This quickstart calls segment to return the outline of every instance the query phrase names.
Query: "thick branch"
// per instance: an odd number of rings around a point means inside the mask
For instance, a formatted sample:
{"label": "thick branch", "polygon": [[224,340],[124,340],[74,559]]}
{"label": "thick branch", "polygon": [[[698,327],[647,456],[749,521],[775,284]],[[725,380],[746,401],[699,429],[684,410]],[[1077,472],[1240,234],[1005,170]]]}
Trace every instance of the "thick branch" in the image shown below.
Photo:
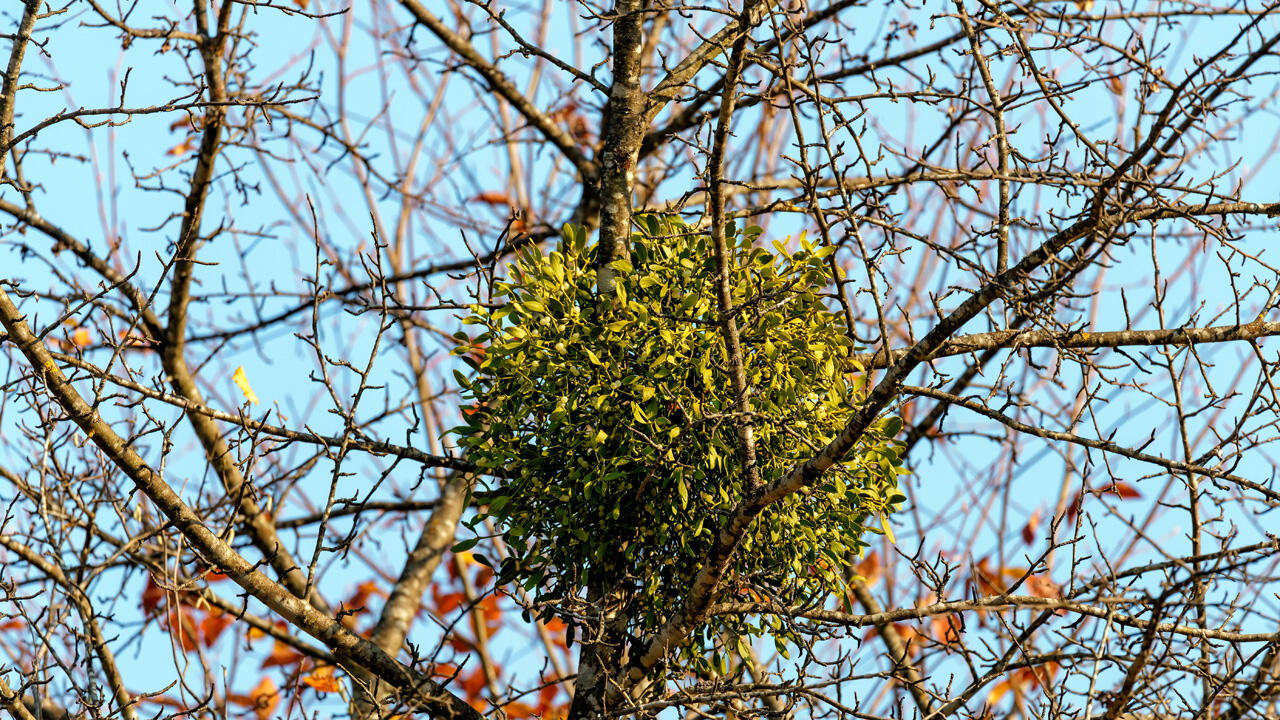
{"label": "thick branch", "polygon": [[610,264],[620,258],[628,258],[635,174],[640,145],[649,121],[644,110],[648,99],[642,85],[644,39],[643,26],[645,0],[617,0],[614,10],[612,60],[613,75],[608,102],[604,112],[599,181],[600,222],[597,247],[597,293],[605,298],[612,296],[614,289],[614,271]]}
{"label": "thick branch", "polygon": [[42,5],[42,0],[27,0],[16,33],[13,37],[10,55],[0,88],[0,150],[0,177],[4,176],[10,140],[13,136],[16,95],[18,90],[22,64],[27,46],[30,41],[35,22]]}
{"label": "thick branch", "polygon": [[[201,236],[202,220],[220,152],[227,111],[220,104],[228,98],[222,57],[229,23],[229,7],[224,5],[218,16],[218,29],[212,33],[205,25],[203,12],[196,12],[196,18],[204,38],[200,47],[210,99],[216,104],[207,108],[203,117],[201,141],[185,200],[184,212],[176,241],[166,325],[160,350],[160,359],[175,393],[199,405],[206,404],[185,358],[187,315],[197,253],[204,240]],[[296,595],[307,598],[322,612],[328,613],[328,606],[319,592],[309,586],[306,576],[281,541],[270,516],[258,505],[253,489],[246,481],[216,423],[206,415],[187,412],[187,418],[201,444],[210,463],[247,526],[249,536],[288,588]]]}
{"label": "thick branch", "polygon": [[440,497],[383,608],[371,640],[376,645],[389,654],[397,653],[404,642],[412,618],[418,611],[421,600],[430,584],[433,573],[453,541],[462,512],[467,507],[470,485],[466,475],[458,474],[443,485]]}
{"label": "thick branch", "polygon": [[[815,609],[811,607],[783,607],[767,603],[717,603],[711,607],[710,615],[776,615],[789,618],[798,618],[847,627],[891,627],[893,623],[955,613],[1033,608],[1074,613],[1109,621],[1116,624],[1143,630],[1149,629],[1153,621],[1129,615],[1119,614],[1108,608],[1072,600],[1037,596],[1003,594],[972,599],[939,602],[924,606],[860,614],[853,614],[840,611]],[[1169,622],[1156,622],[1156,632],[1237,643],[1280,642],[1280,633],[1250,633],[1203,628]],[[1114,599],[1115,603],[1133,603],[1129,600]]]}
{"label": "thick branch", "polygon": [[[879,636],[889,652],[894,668],[894,675],[899,677],[905,686],[922,715],[926,715],[932,710],[932,699],[923,685],[923,679],[917,667],[911,662],[908,648],[897,629],[890,624],[893,621],[887,619],[873,620]],[[872,618],[886,615],[870,592],[865,582],[860,578],[856,578],[851,585],[852,593],[868,612]]]}
{"label": "thick branch", "polygon": [[[1201,344],[1256,340],[1267,337],[1280,336],[1280,322],[1270,322],[1259,319],[1243,325],[1093,332],[1036,330],[1006,330],[962,336],[949,340],[927,357],[926,361],[973,352],[998,349],[1050,348],[1059,350],[1072,349],[1094,349],[1139,346],[1187,346]],[[911,350],[900,349],[852,355],[850,360],[863,368],[888,368],[900,360]]]}
{"label": "thick branch", "polygon": [[742,465],[748,488],[753,490],[761,484],[751,415],[752,411],[743,354],[730,282],[733,258],[726,235],[724,161],[747,38],[747,28],[740,22],[737,36],[733,42],[725,78],[725,86],[707,170],[711,229],[710,236],[714,245],[715,277],[718,311],[717,321],[725,348],[736,413],[735,423],[740,447]]}
{"label": "thick branch", "polygon": [[0,702],[15,720],[36,720],[30,709],[25,705],[26,698],[22,697],[9,686],[2,676],[0,676]]}

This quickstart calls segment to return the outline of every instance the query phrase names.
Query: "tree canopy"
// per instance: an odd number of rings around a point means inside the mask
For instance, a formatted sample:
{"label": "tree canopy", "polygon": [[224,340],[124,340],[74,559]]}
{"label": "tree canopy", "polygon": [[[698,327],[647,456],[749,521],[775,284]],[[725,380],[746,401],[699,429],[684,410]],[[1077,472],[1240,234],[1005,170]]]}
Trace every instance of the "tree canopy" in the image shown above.
{"label": "tree canopy", "polygon": [[647,0],[180,0],[143,3],[25,0],[0,7],[0,508],[0,710],[16,718],[294,718],[892,720],[1276,718],[1280,644],[1275,593],[1280,272],[1275,264],[1280,2],[757,0],[694,4]]}

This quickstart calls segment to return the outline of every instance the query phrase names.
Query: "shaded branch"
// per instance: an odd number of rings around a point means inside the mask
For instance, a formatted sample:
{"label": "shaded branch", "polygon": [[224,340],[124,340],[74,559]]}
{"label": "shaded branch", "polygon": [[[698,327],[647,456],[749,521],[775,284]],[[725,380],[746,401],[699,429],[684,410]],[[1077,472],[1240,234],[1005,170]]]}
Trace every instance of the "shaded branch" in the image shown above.
{"label": "shaded branch", "polygon": [[[1046,348],[1058,350],[1077,349],[1085,350],[1137,346],[1180,346],[1256,340],[1280,335],[1280,322],[1259,320],[1241,325],[1142,330],[1105,331],[1099,332],[1036,330],[1007,330],[960,336],[946,342],[927,357],[925,361],[986,350],[1002,349],[1017,350],[1033,348]],[[850,355],[849,361],[865,369],[889,367],[903,358],[911,349],[899,349]]]}

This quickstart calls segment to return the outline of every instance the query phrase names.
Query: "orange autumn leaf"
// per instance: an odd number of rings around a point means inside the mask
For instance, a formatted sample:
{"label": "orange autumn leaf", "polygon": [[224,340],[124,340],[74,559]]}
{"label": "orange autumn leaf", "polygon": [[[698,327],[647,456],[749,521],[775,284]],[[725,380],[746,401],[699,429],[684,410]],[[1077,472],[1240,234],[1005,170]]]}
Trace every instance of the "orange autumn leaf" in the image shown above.
{"label": "orange autumn leaf", "polygon": [[463,592],[441,593],[438,588],[433,586],[432,591],[436,612],[441,615],[447,615],[456,609],[462,601],[463,597]]}
{"label": "orange autumn leaf", "polygon": [[903,642],[909,649],[908,654],[913,655],[921,650],[923,645],[927,644],[929,640],[928,635],[915,625],[905,624],[894,624],[892,627],[896,630]]}
{"label": "orange autumn leaf", "polygon": [[998,573],[989,569],[987,558],[982,558],[974,565],[973,579],[980,592],[985,595],[999,595],[1005,593],[1006,587]]}
{"label": "orange autumn leaf", "polygon": [[1025,543],[1029,545],[1032,544],[1035,538],[1041,515],[1041,511],[1038,507],[1028,519],[1026,525],[1022,528],[1021,535]]}
{"label": "orange autumn leaf", "polygon": [[502,612],[498,602],[498,596],[495,594],[490,594],[483,598],[477,605],[481,611],[489,636],[492,637],[502,626]]}
{"label": "orange autumn leaf", "polygon": [[508,232],[510,236],[515,237],[527,234],[528,229],[522,216],[518,214],[511,216]]}
{"label": "orange autumn leaf", "polygon": [[141,600],[141,605],[145,615],[149,617],[153,617],[157,614],[159,606],[166,598],[166,593],[154,580],[149,574],[143,590]]}
{"label": "orange autumn leaf", "polygon": [[377,583],[373,581],[365,581],[357,586],[355,590],[345,603],[346,607],[353,611],[363,612],[368,604],[369,599],[374,595],[384,595]]}
{"label": "orange autumn leaf", "polygon": [[303,677],[302,682],[321,693],[331,693],[340,692],[342,688],[341,684],[338,679],[334,676],[334,667],[329,665],[323,665],[318,667],[309,674]]}
{"label": "orange autumn leaf", "polygon": [[230,625],[232,621],[231,617],[217,608],[213,608],[208,613],[205,618],[200,624],[201,635],[204,637],[204,645],[208,647],[212,646],[217,640],[223,631]]}
{"label": "orange autumn leaf", "polygon": [[1142,497],[1140,491],[1132,485],[1121,481],[1111,483],[1109,486],[1097,489],[1100,494],[1113,494],[1123,499],[1133,499]]}
{"label": "orange autumn leaf", "polygon": [[178,605],[177,609],[171,609],[166,613],[165,622],[171,636],[184,652],[194,652],[199,648],[200,644],[198,632],[198,625],[191,608]]}
{"label": "orange autumn leaf", "polygon": [[1006,694],[1013,688],[1013,679],[1006,679],[997,683],[988,694],[986,700],[986,705],[995,705]]}
{"label": "orange autumn leaf", "polygon": [[873,587],[881,580],[882,567],[878,550],[873,550],[866,554],[856,565],[855,570],[856,574],[861,577],[868,588]]}
{"label": "orange autumn leaf", "polygon": [[478,700],[487,683],[487,679],[483,667],[477,666],[473,671],[461,678],[460,687],[468,700]]}
{"label": "orange autumn leaf", "polygon": [[303,655],[293,648],[279,640],[275,640],[270,654],[262,663],[261,668],[290,666],[299,663],[303,659]]}
{"label": "orange autumn leaf", "polygon": [[92,338],[88,330],[82,327],[73,331],[72,338],[72,343],[76,346],[82,348],[89,346],[92,342]]}
{"label": "orange autumn leaf", "polygon": [[203,563],[197,563],[197,574],[202,578],[208,582],[218,582],[229,579],[229,576],[222,572],[218,569]]}
{"label": "orange autumn leaf", "polygon": [[1027,576],[1030,572],[1029,568],[1023,567],[1018,567],[1007,567],[1003,569],[1004,576],[1017,580]]}
{"label": "orange autumn leaf", "polygon": [[151,347],[153,344],[147,337],[137,332],[130,332],[122,330],[117,334],[121,344],[127,348],[144,348]]}
{"label": "orange autumn leaf", "polygon": [[1016,704],[1021,704],[1021,699],[1025,692],[1044,686],[1051,681],[1059,667],[1057,663],[1050,662],[1040,666],[1020,668],[1003,680],[993,686],[986,699],[987,705],[994,705],[1006,694],[1010,692],[1014,693]]}
{"label": "orange autumn leaf", "polygon": [[386,596],[374,581],[366,581],[359,584],[350,596],[342,604],[342,611],[340,615],[340,622],[349,629],[355,630],[357,626],[359,617],[368,611],[370,597],[375,595]]}
{"label": "orange autumn leaf", "polygon": [[566,651],[568,650],[567,641],[567,625],[559,618],[554,617],[543,624],[554,645]]}
{"label": "orange autumn leaf", "polygon": [[1046,686],[1050,682],[1056,674],[1060,666],[1057,662],[1049,662],[1036,667],[1025,668],[1021,671],[1030,677],[1030,682],[1033,687]]}
{"label": "orange autumn leaf", "polygon": [[1113,495],[1122,500],[1142,498],[1141,492],[1131,484],[1121,481],[1115,481],[1107,485],[1094,488],[1088,488],[1076,493],[1068,506],[1067,519],[1072,522],[1081,510],[1085,494],[1106,495]]}
{"label": "orange autumn leaf", "polygon": [[434,677],[452,678],[457,674],[458,669],[455,665],[447,663],[444,663],[433,666],[430,674]]}
{"label": "orange autumn leaf", "polygon": [[559,692],[559,688],[557,684],[549,682],[539,690],[539,699],[537,713],[541,715],[551,708],[552,704]]}
{"label": "orange autumn leaf", "polygon": [[509,195],[498,191],[487,191],[478,194],[472,198],[472,202],[479,202],[494,205],[514,205]]}
{"label": "orange autumn leaf", "polygon": [[1044,574],[1036,574],[1027,578],[1025,585],[1027,592],[1032,595],[1045,598],[1062,598],[1061,586],[1053,582],[1049,577]]}
{"label": "orange autumn leaf", "polygon": [[264,676],[260,682],[249,694],[256,717],[260,720],[268,720],[278,705],[280,700],[278,688],[271,678]]}
{"label": "orange autumn leaf", "polygon": [[166,153],[168,156],[177,156],[184,155],[195,149],[197,142],[197,136],[191,135],[181,143],[170,148]]}
{"label": "orange autumn leaf", "polygon": [[506,716],[510,720],[523,720],[541,714],[535,707],[519,701],[514,701],[503,706],[503,710]]}
{"label": "orange autumn leaf", "polygon": [[960,616],[956,614],[947,614],[949,615],[935,616],[931,621],[931,628],[933,636],[939,643],[948,646],[956,645],[960,643],[963,630],[963,622]]}
{"label": "orange autumn leaf", "polygon": [[1076,492],[1068,504],[1066,517],[1068,522],[1073,522],[1082,509],[1083,503],[1083,492]]}
{"label": "orange autumn leaf", "polygon": [[474,647],[473,643],[465,637],[456,633],[452,633],[448,639],[448,643],[455,652],[462,653],[469,653]]}

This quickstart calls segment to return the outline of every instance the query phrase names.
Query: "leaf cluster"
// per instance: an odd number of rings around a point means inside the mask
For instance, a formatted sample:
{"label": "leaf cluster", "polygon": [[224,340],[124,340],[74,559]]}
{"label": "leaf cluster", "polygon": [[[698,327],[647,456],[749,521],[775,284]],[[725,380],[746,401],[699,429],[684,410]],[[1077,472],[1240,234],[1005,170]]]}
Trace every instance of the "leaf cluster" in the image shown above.
{"label": "leaf cluster", "polygon": [[[542,602],[581,596],[587,589],[627,594],[629,626],[638,633],[655,628],[680,602],[723,520],[748,492],[735,423],[753,424],[761,479],[768,484],[825,445],[845,424],[861,395],[861,373],[849,364],[852,343],[824,293],[829,278],[824,249],[798,237],[795,250],[777,242],[771,250],[757,246],[760,228],[731,231],[730,287],[740,333],[752,411],[746,419],[736,413],[719,322],[711,239],[673,217],[639,217],[644,232],[634,235],[630,260],[615,261],[615,297],[599,299],[595,293],[595,251],[580,228],[566,227],[561,248],[544,255],[534,246],[522,251],[493,291],[499,308],[475,307],[465,322],[480,326],[484,358],[463,357],[475,370],[474,377],[458,376],[472,409],[458,433],[470,459],[496,479],[483,488],[487,517],[497,521],[512,552],[499,578],[520,582]],[[757,519],[735,555],[729,597],[811,603],[844,591],[847,563],[867,545],[862,536],[904,499],[897,491],[900,421],[890,417],[878,423],[823,483],[776,504]],[[736,620],[709,624],[704,632],[754,636],[765,631]]]}

